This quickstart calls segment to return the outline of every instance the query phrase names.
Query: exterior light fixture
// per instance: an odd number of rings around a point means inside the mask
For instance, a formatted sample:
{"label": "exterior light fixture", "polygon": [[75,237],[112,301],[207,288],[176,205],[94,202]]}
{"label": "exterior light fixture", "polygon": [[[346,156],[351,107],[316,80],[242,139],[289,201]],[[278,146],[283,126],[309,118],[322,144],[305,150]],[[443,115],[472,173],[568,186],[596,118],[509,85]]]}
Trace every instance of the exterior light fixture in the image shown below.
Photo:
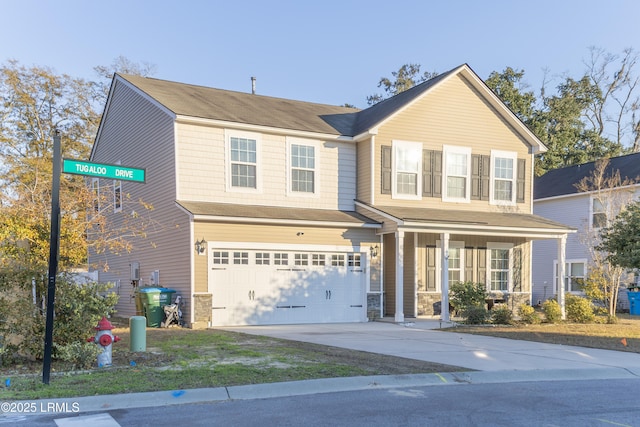
{"label": "exterior light fixture", "polygon": [[370,254],[371,258],[375,258],[378,256],[379,246],[377,245],[370,247]]}
{"label": "exterior light fixture", "polygon": [[200,255],[204,254],[206,247],[206,242],[203,237],[200,241],[196,240],[195,244],[195,248],[196,252]]}

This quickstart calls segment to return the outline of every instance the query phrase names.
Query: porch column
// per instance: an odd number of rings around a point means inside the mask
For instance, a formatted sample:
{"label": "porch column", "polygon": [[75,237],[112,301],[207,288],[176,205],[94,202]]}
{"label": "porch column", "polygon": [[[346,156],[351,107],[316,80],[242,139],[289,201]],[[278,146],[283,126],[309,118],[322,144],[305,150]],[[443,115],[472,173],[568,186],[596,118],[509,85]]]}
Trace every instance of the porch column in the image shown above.
{"label": "porch column", "polygon": [[404,322],[403,304],[404,302],[403,290],[404,284],[404,263],[403,259],[404,255],[404,231],[396,231],[395,235],[396,239],[395,246],[396,244],[395,281],[396,288],[395,309],[395,322]]}
{"label": "porch column", "polygon": [[449,237],[450,237],[449,233],[442,233],[440,237],[441,243],[441,320],[445,322],[450,322],[449,303],[449,299],[448,295],[449,289],[448,280],[448,257]]}
{"label": "porch column", "polygon": [[567,235],[564,235],[557,239],[558,252],[557,256],[558,262],[557,268],[558,267],[557,291],[558,303],[561,309],[561,317],[564,321],[566,319],[565,306],[565,297],[566,255],[566,243]]}

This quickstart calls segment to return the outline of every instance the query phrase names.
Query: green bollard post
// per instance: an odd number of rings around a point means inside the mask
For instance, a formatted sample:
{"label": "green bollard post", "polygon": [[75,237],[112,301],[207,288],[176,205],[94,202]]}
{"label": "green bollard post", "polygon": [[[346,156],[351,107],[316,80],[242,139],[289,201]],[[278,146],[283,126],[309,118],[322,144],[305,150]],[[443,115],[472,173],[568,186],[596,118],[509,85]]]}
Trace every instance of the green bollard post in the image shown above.
{"label": "green bollard post", "polygon": [[130,352],[146,352],[146,318],[143,316],[132,316],[129,321],[130,331]]}

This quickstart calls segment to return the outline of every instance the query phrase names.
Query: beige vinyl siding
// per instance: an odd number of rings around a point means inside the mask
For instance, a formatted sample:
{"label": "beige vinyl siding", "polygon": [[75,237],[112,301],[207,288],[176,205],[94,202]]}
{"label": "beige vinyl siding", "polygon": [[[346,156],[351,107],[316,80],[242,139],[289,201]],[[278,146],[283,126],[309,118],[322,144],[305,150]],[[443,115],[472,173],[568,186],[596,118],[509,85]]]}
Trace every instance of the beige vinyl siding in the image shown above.
{"label": "beige vinyl siding", "polygon": [[[175,158],[173,141],[174,127],[172,117],[122,83],[116,83],[112,100],[105,115],[98,141],[91,160],[103,163],[115,163],[120,161],[122,165],[146,169],[146,184],[122,181],[122,192],[129,197],[120,214],[114,216],[111,209],[110,217],[120,222],[134,211],[140,217],[147,217],[152,226],[148,229],[146,238],[131,239],[135,249],[135,256],[127,253],[113,254],[90,254],[89,262],[92,269],[98,269],[100,282],[115,282],[120,299],[117,307],[118,315],[126,316],[135,315],[135,307],[130,279],[130,264],[138,261],[140,265],[140,286],[148,285],[151,272],[159,269],[160,285],[174,289],[188,300],[191,293],[190,255],[193,248],[189,235],[189,217],[175,205]],[[153,210],[146,210],[138,204],[139,199],[152,205]],[[189,319],[191,308],[187,305],[184,311],[185,319]]]}
{"label": "beige vinyl siding", "polygon": [[[316,155],[317,168],[315,176],[318,194],[308,194],[296,195],[287,192],[287,139],[285,135],[252,132],[260,139],[258,174],[262,182],[261,191],[252,192],[228,191],[226,181],[225,129],[187,123],[177,123],[178,145],[178,165],[179,199],[189,201],[204,201],[228,203],[327,209],[353,210],[353,201],[355,197],[356,175],[355,164],[356,149],[353,143],[327,141],[309,139],[317,144],[319,151]],[[234,135],[234,130],[226,130],[227,134]]]}
{"label": "beige vinyl siding", "polygon": [[470,147],[473,154],[491,155],[491,149],[516,152],[519,159],[526,159],[526,168],[525,203],[519,203],[514,206],[503,207],[491,205],[486,201],[472,201],[468,203],[458,203],[444,202],[438,197],[424,197],[420,200],[414,201],[392,199],[391,195],[380,193],[379,179],[375,180],[376,205],[412,205],[430,208],[441,208],[486,211],[501,211],[506,209],[523,213],[531,213],[531,179],[532,157],[529,147],[523,138],[519,136],[462,76],[456,76],[436,87],[428,94],[381,126],[376,137],[375,164],[379,169],[381,145],[391,145],[394,140],[418,142],[423,143],[423,149],[442,151],[444,145]]}
{"label": "beige vinyl siding", "polygon": [[[379,245],[379,241],[373,230],[369,229],[324,228],[305,226],[254,225],[248,224],[220,223],[196,222],[194,228],[195,235],[203,238],[207,241],[260,243],[271,244],[276,248],[278,244],[285,245],[316,245],[361,247],[361,251],[368,252],[370,246]],[[197,256],[195,260],[195,292],[208,292],[207,281],[207,256]],[[379,274],[372,274],[372,282],[369,286],[373,289],[379,289]],[[374,281],[373,276],[377,277]]]}
{"label": "beige vinyl siding", "polygon": [[374,171],[371,171],[371,150],[372,138],[357,143],[357,164],[356,168],[358,173],[357,180],[357,199],[366,203],[372,203],[371,196],[371,185],[378,186],[378,188],[380,184],[379,180],[372,183],[371,178],[373,173],[375,177],[380,172],[375,170],[380,167],[374,164]]}

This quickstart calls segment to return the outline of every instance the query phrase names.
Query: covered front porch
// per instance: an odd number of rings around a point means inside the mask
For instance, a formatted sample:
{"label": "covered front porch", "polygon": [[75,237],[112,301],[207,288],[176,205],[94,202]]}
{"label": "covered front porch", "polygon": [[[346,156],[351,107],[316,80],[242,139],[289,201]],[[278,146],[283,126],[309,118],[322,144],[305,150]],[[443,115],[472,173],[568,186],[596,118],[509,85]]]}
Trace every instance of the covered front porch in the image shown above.
{"label": "covered front porch", "polygon": [[[557,243],[559,266],[564,266],[566,237],[575,230],[561,224],[533,215],[504,212],[480,212],[394,207],[376,207],[359,205],[367,211],[366,215],[375,218],[384,224],[381,230],[382,282],[382,305],[381,316],[392,316],[397,323],[420,316],[438,316],[444,321],[450,321],[448,293],[451,284],[466,281],[485,284],[492,301],[505,303],[515,311],[520,304],[531,304],[532,275],[531,270],[532,241],[539,239],[554,239]],[[564,295],[560,294],[559,301],[564,306]],[[565,274],[559,271],[560,278]]]}

